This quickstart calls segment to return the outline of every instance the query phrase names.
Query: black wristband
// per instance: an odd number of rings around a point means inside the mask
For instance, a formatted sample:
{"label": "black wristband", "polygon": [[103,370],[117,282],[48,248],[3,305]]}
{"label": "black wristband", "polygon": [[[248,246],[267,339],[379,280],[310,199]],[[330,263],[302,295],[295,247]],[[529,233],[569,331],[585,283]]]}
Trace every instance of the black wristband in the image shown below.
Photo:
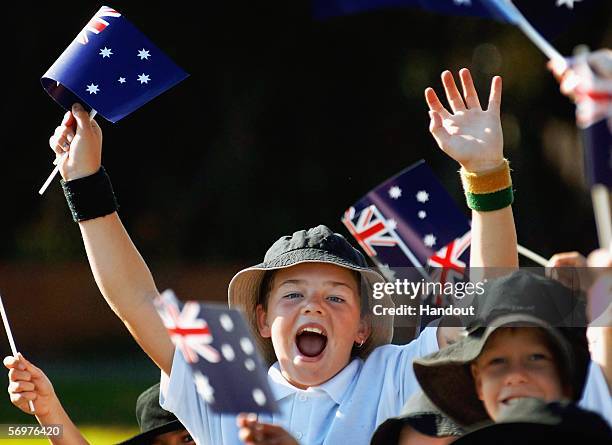
{"label": "black wristband", "polygon": [[76,222],[83,221],[100,217],[113,213],[118,210],[118,204],[114,194],[110,180],[104,168],[101,167],[98,172],[92,175],[77,179],[68,181],[60,181],[74,221]]}

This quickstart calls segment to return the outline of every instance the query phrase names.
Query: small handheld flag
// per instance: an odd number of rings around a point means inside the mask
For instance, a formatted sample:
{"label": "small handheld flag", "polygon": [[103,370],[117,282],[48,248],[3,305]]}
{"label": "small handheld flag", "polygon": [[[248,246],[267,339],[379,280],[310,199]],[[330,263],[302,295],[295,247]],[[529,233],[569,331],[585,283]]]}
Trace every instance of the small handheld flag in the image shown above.
{"label": "small handheld flag", "polygon": [[[10,326],[8,320],[5,309],[3,304],[1,294],[0,297],[0,314],[9,342],[13,357],[18,358],[18,352],[14,340]],[[28,402],[31,413],[35,413],[35,408],[32,400]]]}
{"label": "small handheld flag", "polygon": [[246,323],[240,311],[223,306],[190,301],[181,304],[172,291],[167,290],[154,302],[173,342],[191,367],[195,384],[199,394],[212,410],[219,413],[231,413],[236,414],[241,412],[270,413],[277,412],[277,407],[267,380],[267,371],[251,337]]}
{"label": "small handheld flag", "polygon": [[94,109],[105,118],[114,123],[131,113],[186,78],[188,74],[179,67],[121,14],[112,8],[102,6],[74,40],[42,77],[41,82],[48,94],[65,109],[70,109],[73,103],[79,102],[90,109]]}

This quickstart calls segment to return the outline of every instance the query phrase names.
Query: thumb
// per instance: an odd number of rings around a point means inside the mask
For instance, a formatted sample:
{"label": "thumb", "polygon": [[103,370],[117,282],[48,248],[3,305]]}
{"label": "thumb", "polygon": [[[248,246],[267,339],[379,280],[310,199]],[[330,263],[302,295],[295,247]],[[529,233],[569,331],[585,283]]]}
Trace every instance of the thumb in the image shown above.
{"label": "thumb", "polygon": [[430,121],[429,130],[432,134],[442,149],[445,144],[447,137],[447,133],[443,126],[443,123],[441,115],[437,111],[429,110]]}
{"label": "thumb", "polygon": [[78,103],[74,103],[72,107],[72,115],[76,121],[77,128],[77,132],[90,131],[91,127],[90,120],[88,112],[84,109],[82,105]]}

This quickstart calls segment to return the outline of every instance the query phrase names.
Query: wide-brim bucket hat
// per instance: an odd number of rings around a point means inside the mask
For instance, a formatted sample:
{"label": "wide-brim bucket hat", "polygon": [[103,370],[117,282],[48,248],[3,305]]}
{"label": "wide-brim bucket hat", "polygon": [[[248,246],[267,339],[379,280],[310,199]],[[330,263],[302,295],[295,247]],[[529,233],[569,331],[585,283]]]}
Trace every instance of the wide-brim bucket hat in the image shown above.
{"label": "wide-brim bucket hat", "polygon": [[491,334],[501,327],[510,326],[528,326],[542,328],[548,335],[562,363],[558,367],[564,384],[572,390],[572,400],[579,400],[583,391],[590,361],[586,332],[587,323],[584,302],[579,294],[556,281],[520,269],[507,276],[491,280],[485,286],[485,292],[474,301],[475,313],[471,320],[467,320],[467,327],[463,338],[450,346],[413,362],[414,372],[423,390],[435,405],[462,426],[470,426],[490,419],[476,393],[470,365],[480,354]]}
{"label": "wide-brim bucket hat", "polygon": [[548,335],[562,361],[560,368],[566,370],[568,375],[575,375],[576,360],[570,344],[559,331],[540,319],[524,314],[518,314],[498,317],[485,328],[479,329],[470,333],[457,342],[430,355],[416,359],[413,363],[414,372],[421,387],[434,404],[444,413],[464,427],[482,423],[491,420],[477,394],[470,364],[481,354],[488,339],[499,328],[512,326],[519,327],[538,327],[543,329]]}
{"label": "wide-brim bucket hat", "polygon": [[419,391],[407,401],[398,417],[389,418],[378,427],[374,433],[371,440],[370,445],[382,445],[395,444],[399,443],[399,439],[403,428],[408,426],[422,434],[432,437],[458,437],[463,435],[465,431],[458,425],[445,415],[430,401],[424,393]]}
{"label": "wide-brim bucket hat", "polygon": [[[285,236],[276,241],[267,252],[262,263],[242,270],[233,277],[228,288],[228,302],[230,307],[242,309],[264,359],[270,365],[277,361],[271,339],[262,337],[259,333],[257,324],[256,309],[260,296],[263,278],[267,272],[286,268],[304,263],[324,263],[339,266],[357,272],[360,277],[362,315],[374,301],[372,296],[374,283],[385,283],[383,276],[368,266],[364,256],[341,235],[321,224],[314,228],[298,231],[289,236]],[[379,316],[370,315],[371,333],[365,343],[354,354],[365,359],[376,347],[390,343],[393,335],[393,315]],[[376,299],[376,304],[393,309],[394,304],[390,295],[385,294],[381,299]]]}
{"label": "wide-brim bucket hat", "polygon": [[141,433],[117,445],[150,445],[154,443],[154,439],[163,434],[176,431],[184,430],[185,428],[182,423],[178,420],[174,414],[161,408],[159,401],[160,385],[157,383],[140,394],[136,403],[136,415]]}

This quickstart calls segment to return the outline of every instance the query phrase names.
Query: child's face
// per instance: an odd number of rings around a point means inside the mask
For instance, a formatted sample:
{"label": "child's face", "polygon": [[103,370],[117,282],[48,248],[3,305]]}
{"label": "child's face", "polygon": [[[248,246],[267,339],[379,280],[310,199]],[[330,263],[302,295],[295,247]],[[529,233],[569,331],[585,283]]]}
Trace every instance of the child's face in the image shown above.
{"label": "child's face", "polygon": [[528,327],[498,328],[488,339],[482,352],[472,364],[472,370],[478,395],[489,415],[493,420],[497,420],[500,414],[518,398],[527,397],[538,398],[548,402],[562,399],[564,395],[560,377],[553,353],[547,345],[546,334],[539,328]]}
{"label": "child's face", "polygon": [[334,376],[348,364],[353,344],[365,341],[370,333],[369,324],[360,317],[360,305],[359,286],[352,272],[342,267],[323,263],[304,263],[276,271],[268,299],[267,312],[258,304],[257,313],[259,332],[264,337],[270,337],[284,377],[295,386],[305,388],[322,384]]}

